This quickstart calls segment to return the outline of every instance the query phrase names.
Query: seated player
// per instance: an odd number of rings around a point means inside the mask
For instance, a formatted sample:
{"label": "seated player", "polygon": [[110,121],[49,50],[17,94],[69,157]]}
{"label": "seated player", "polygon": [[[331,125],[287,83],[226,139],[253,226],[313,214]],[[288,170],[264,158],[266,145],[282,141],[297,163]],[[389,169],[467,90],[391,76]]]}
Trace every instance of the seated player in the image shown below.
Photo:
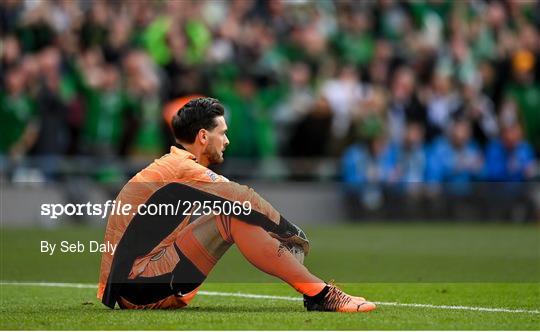
{"label": "seated player", "polygon": [[115,201],[134,205],[169,204],[176,205],[178,201],[187,202],[249,202],[252,207],[250,212],[232,214],[208,214],[197,217],[181,211],[177,214],[153,215],[138,213],[110,214],[104,240],[117,245],[114,256],[106,251],[102,257],[98,296],[106,306],[114,308],[117,302],[123,309],[180,308],[187,305],[196,294],[200,286],[217,262],[232,244],[236,245],[248,261],[261,270],[281,279],[304,295],[304,306],[311,311],[366,312],[375,309],[375,305],[362,298],[348,295],[335,286],[326,283],[312,274],[287,248],[291,244],[302,246],[305,253],[309,251],[309,244],[302,230],[282,217],[272,206],[251,189],[230,181],[208,169],[207,165],[223,162],[223,153],[229,142],[226,135],[227,127],[224,117],[224,108],[215,98],[197,98],[187,103],[173,118],[173,129],[179,148],[172,146],[170,152],[154,162],[131,179],[120,192]]}

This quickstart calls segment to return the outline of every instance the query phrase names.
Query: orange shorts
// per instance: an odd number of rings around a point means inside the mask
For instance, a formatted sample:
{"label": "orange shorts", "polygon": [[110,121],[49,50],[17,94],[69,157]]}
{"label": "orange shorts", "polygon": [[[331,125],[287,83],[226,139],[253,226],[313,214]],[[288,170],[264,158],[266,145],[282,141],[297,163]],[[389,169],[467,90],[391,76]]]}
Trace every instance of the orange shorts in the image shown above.
{"label": "orange shorts", "polygon": [[[198,292],[199,286],[209,273],[217,261],[197,240],[193,231],[197,224],[193,223],[183,229],[172,244],[161,249],[158,253],[151,256],[146,256],[136,260],[131,270],[129,278],[134,284],[124,287],[125,296],[120,295],[119,302],[120,307],[126,309],[164,309],[181,308],[189,304]],[[212,223],[223,220],[222,216],[207,216],[201,218],[200,222],[208,222]],[[162,292],[170,293],[170,287],[178,286],[176,294],[160,298],[158,294]]]}

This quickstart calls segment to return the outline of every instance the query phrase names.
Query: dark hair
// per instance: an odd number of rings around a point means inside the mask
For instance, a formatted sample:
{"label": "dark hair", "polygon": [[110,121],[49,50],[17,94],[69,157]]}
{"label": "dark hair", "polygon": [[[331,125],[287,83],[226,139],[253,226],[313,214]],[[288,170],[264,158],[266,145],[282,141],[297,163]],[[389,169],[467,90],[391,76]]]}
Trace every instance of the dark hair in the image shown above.
{"label": "dark hair", "polygon": [[172,125],[174,136],[178,141],[188,143],[193,143],[198,133],[201,129],[212,130],[218,125],[213,118],[224,115],[224,107],[217,99],[206,97],[198,98],[192,99],[181,108],[172,119]]}

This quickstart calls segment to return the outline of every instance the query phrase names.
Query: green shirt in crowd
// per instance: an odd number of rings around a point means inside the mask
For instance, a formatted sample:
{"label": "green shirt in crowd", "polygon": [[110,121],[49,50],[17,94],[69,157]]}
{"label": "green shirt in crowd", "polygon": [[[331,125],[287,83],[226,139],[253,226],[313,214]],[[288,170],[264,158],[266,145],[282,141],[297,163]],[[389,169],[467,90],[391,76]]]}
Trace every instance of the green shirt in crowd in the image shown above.
{"label": "green shirt in crowd", "polygon": [[540,85],[537,83],[526,85],[521,85],[515,84],[511,85],[507,91],[515,100],[518,105],[521,117],[522,117],[524,128],[527,138],[537,151],[540,151]]}
{"label": "green shirt in crowd", "polygon": [[121,89],[106,91],[90,88],[87,90],[87,106],[83,132],[84,143],[88,146],[93,147],[104,147],[109,148],[113,151],[116,151],[121,141],[124,130],[124,117],[127,106],[127,101],[125,95]]}
{"label": "green shirt in crowd", "polygon": [[20,140],[28,124],[35,119],[36,115],[35,107],[34,103],[30,97],[24,94],[20,94],[16,96],[7,95],[5,92],[0,92],[0,154],[6,154],[15,143]]}

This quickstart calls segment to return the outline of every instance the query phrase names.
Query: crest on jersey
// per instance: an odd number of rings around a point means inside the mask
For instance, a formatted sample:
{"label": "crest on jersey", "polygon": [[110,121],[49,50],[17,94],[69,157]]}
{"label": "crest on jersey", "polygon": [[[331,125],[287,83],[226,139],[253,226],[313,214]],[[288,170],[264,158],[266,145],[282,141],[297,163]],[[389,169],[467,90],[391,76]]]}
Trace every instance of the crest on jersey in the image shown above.
{"label": "crest on jersey", "polygon": [[218,177],[219,178],[217,174],[210,170],[206,170],[208,171],[206,172],[210,179],[214,182],[218,181]]}

